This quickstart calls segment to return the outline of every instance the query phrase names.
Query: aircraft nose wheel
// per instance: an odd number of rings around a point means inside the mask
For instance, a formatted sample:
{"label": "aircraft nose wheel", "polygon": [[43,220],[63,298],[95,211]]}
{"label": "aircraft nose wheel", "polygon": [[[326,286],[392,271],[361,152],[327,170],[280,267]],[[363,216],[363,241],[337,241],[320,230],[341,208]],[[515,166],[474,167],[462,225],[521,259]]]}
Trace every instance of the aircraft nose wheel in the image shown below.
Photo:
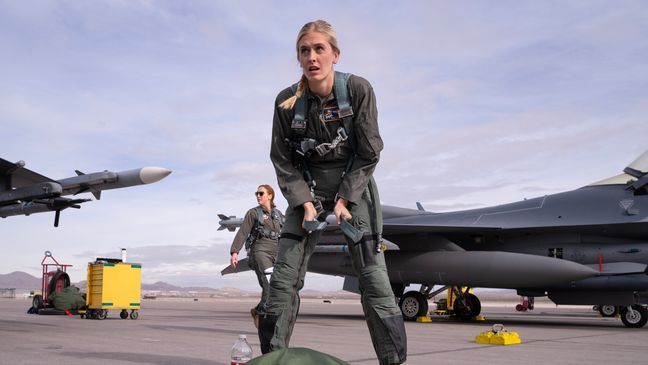
{"label": "aircraft nose wheel", "polygon": [[428,304],[427,299],[421,292],[415,291],[409,291],[403,295],[399,302],[399,306],[403,315],[403,320],[416,320],[417,317],[427,315],[428,309]]}
{"label": "aircraft nose wheel", "polygon": [[469,293],[465,294],[464,298],[457,298],[455,301],[453,306],[456,317],[461,320],[470,320],[475,317],[479,315],[481,311],[481,304],[478,298],[473,294]]}
{"label": "aircraft nose wheel", "polygon": [[647,323],[648,319],[648,310],[644,306],[640,305],[631,305],[633,306],[623,307],[620,310],[621,319],[623,323],[626,327],[633,328],[641,328]]}

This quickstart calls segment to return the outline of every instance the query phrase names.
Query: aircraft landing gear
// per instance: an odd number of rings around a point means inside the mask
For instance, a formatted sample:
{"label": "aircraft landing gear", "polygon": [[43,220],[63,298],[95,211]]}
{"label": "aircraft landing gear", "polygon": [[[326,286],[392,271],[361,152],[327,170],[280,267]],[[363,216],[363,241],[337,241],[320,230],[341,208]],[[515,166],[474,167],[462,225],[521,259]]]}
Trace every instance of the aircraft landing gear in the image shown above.
{"label": "aircraft landing gear", "polygon": [[606,317],[615,317],[618,313],[619,315],[619,307],[612,305],[598,305],[598,310],[601,316]]}
{"label": "aircraft landing gear", "polygon": [[436,291],[432,292],[433,286],[429,285],[422,285],[420,291],[410,291],[401,296],[399,303],[399,307],[405,320],[415,320],[419,317],[427,315],[428,309],[428,300],[442,292],[447,290],[448,295],[447,299],[443,299],[437,303],[437,309],[433,312],[440,315],[451,315],[461,320],[470,320],[478,316],[481,311],[481,304],[476,295],[472,294],[470,287],[454,287],[444,286]]}
{"label": "aircraft landing gear", "polygon": [[469,292],[470,288],[466,287],[465,291],[460,290],[462,288],[454,287],[452,289],[456,296],[456,298],[453,304],[454,314],[458,319],[467,321],[472,319],[480,314],[481,310],[481,304],[478,298],[473,294]]}
{"label": "aircraft landing gear", "polygon": [[648,311],[645,306],[635,304],[631,306],[621,307],[620,310],[621,319],[623,323],[626,327],[633,328],[640,328],[644,326],[648,321]]}
{"label": "aircraft landing gear", "polygon": [[[447,289],[449,287],[445,286],[438,290],[432,292],[434,285],[427,285],[423,284],[419,291],[409,291],[403,295],[400,296],[399,304],[404,320],[415,320],[419,317],[427,315],[429,307],[428,304],[428,300]],[[394,290],[394,285],[392,285],[392,289]],[[404,286],[402,291],[404,291]]]}
{"label": "aircraft landing gear", "polygon": [[418,291],[409,291],[402,296],[399,302],[399,306],[403,315],[403,320],[416,320],[417,317],[427,315],[428,309],[428,304],[427,297],[422,293]]}
{"label": "aircraft landing gear", "polygon": [[516,305],[516,308],[515,306],[516,311],[522,311],[533,310],[534,308],[534,297],[521,296],[521,303]]}

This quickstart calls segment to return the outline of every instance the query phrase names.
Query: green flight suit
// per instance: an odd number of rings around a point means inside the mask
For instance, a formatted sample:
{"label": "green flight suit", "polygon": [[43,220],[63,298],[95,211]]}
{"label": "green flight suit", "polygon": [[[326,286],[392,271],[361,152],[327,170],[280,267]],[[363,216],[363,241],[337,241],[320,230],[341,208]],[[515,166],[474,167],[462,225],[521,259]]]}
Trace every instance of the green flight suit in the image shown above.
{"label": "green flight suit", "polygon": [[[369,331],[380,364],[400,364],[406,360],[406,333],[401,313],[396,303],[388,278],[383,253],[376,250],[378,237],[382,231],[382,221],[378,192],[372,177],[383,143],[378,131],[376,102],[372,87],[365,79],[351,75],[347,83],[353,115],[353,137],[357,141],[353,163],[343,178],[343,174],[355,150],[348,139],[323,156],[315,153],[308,157],[309,170],[316,183],[314,193],[326,211],[318,217],[323,220],[333,209],[336,197],[346,198],[349,202],[347,208],[352,216],[350,223],[363,232],[363,239],[355,245],[347,239],[354,267],[359,279],[363,308]],[[284,141],[294,136],[291,126],[295,110],[278,107],[282,102],[294,94],[290,87],[280,93],[276,99],[272,138],[271,159],[275,168],[280,188],[289,205],[286,212],[286,219],[279,242],[278,252],[270,287],[270,295],[266,305],[266,315],[261,320],[259,329],[262,351],[266,352],[288,347],[300,303],[298,292],[303,286],[309,260],[321,235],[319,230],[309,234],[301,227],[304,213],[302,204],[314,200],[302,171],[293,162],[293,149]],[[306,90],[303,97],[308,98],[305,137],[314,139],[321,143],[331,143],[343,123],[338,114],[335,92],[323,100]]]}
{"label": "green flight suit", "polygon": [[[263,228],[273,233],[271,238],[264,234],[258,237],[248,252],[248,261],[249,267],[255,271],[259,284],[262,289],[262,293],[260,301],[256,307],[257,313],[263,313],[265,303],[269,295],[269,282],[267,277],[264,272],[267,269],[273,267],[277,251],[278,237],[281,230],[281,217],[277,216],[273,218],[271,213],[261,206],[264,215],[263,220]],[[241,226],[237,232],[230,248],[230,254],[239,252],[244,245],[246,240],[250,234],[256,234],[257,224],[257,207],[248,210],[244,218]]]}

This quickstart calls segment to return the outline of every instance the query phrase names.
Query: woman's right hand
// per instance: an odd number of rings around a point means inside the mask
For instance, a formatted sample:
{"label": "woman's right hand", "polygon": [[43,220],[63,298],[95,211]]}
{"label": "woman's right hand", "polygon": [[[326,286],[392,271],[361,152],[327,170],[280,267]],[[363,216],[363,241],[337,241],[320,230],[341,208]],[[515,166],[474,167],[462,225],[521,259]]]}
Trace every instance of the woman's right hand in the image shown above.
{"label": "woman's right hand", "polygon": [[[304,216],[302,224],[302,228],[306,228],[305,227],[304,223],[307,221],[311,221],[315,220],[317,216],[317,212],[315,208],[313,203],[309,201],[310,202],[306,202],[302,205],[304,209]],[[308,231],[309,235],[312,231]]]}
{"label": "woman's right hand", "polygon": [[231,255],[230,262],[231,266],[235,269],[236,269],[238,262],[238,253],[232,253]]}

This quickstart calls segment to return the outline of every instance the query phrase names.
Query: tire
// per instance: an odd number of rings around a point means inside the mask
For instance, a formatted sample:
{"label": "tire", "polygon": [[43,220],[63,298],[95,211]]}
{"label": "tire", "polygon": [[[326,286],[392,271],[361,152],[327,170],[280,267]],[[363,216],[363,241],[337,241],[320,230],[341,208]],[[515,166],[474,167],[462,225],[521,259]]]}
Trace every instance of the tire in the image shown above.
{"label": "tire", "polygon": [[130,318],[134,320],[138,319],[139,316],[138,311],[134,310],[130,312]]}
{"label": "tire", "polygon": [[122,319],[126,319],[128,318],[128,314],[127,310],[122,310],[120,313],[120,318]]}
{"label": "tire", "polygon": [[629,328],[641,328],[647,323],[648,319],[648,310],[644,306],[640,305],[632,305],[631,307],[632,311],[628,311],[628,307],[622,307],[620,310],[621,319],[624,325]]}
{"label": "tire", "polygon": [[616,316],[619,312],[619,307],[612,305],[602,305],[598,306],[598,308],[599,313],[604,317],[612,317]]}
{"label": "tire", "polygon": [[399,307],[402,313],[404,320],[409,320],[411,321],[416,320],[417,317],[427,315],[428,309],[428,305],[427,298],[421,293],[417,291],[409,291],[403,295],[399,302]]}
{"label": "tire", "polygon": [[69,275],[65,272],[58,270],[52,277],[48,285],[48,296],[52,294],[56,291],[57,283],[58,282],[62,280],[63,282],[63,286],[64,288],[70,286],[70,280]]}
{"label": "tire", "polygon": [[108,310],[100,310],[97,316],[97,319],[102,320],[106,319],[108,314]]}
{"label": "tire", "polygon": [[480,314],[481,310],[481,304],[478,298],[473,294],[469,293],[465,295],[465,304],[460,298],[456,298],[453,306],[454,312],[456,317],[462,320],[470,320]]}
{"label": "tire", "polygon": [[34,295],[32,302],[32,308],[34,308],[37,310],[44,308],[44,304],[42,295]]}

